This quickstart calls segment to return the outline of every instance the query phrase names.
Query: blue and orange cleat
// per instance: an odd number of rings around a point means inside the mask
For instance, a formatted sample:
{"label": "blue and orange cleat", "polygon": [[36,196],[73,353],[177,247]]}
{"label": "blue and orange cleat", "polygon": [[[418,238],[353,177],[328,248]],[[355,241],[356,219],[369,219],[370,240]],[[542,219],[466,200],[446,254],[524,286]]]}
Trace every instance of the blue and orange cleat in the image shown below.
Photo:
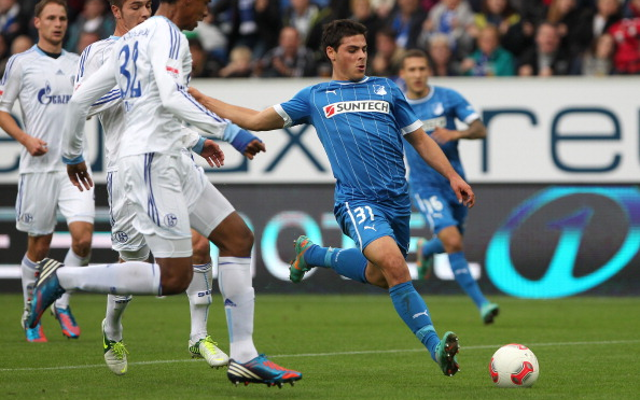
{"label": "blue and orange cleat", "polygon": [[294,242],[294,250],[296,255],[293,261],[290,262],[290,280],[294,283],[299,283],[302,279],[307,271],[309,271],[314,266],[309,266],[304,259],[304,255],[309,248],[315,244],[309,240],[307,236],[301,234]]}
{"label": "blue and orange cleat", "polygon": [[416,250],[416,261],[418,272],[418,276],[419,280],[426,280],[430,277],[434,262],[434,255],[424,256],[422,251],[423,247],[427,244],[428,240],[424,238],[420,238],[417,243]]}
{"label": "blue and orange cleat", "polygon": [[263,383],[270,387],[276,385],[281,388],[284,383],[288,383],[293,386],[294,382],[302,378],[302,374],[298,371],[290,370],[280,366],[269,360],[264,354],[260,354],[259,356],[245,363],[239,363],[232,359],[229,362],[227,375],[229,380],[237,386],[241,382],[247,385],[250,383]]}
{"label": "blue and orange cleat", "polygon": [[39,322],[46,309],[56,301],[66,290],[60,286],[56,271],[65,265],[55,260],[46,258],[38,263],[36,275],[36,279],[33,291],[32,297],[28,303],[24,324],[25,328],[35,328]]}
{"label": "blue and orange cleat", "polygon": [[44,334],[42,327],[40,323],[38,323],[35,328],[25,328],[26,338],[27,342],[46,342],[48,341],[45,335]]}
{"label": "blue and orange cleat", "polygon": [[69,306],[62,308],[56,307],[54,303],[51,307],[51,313],[58,321],[62,330],[63,335],[70,339],[75,339],[79,338],[80,334],[80,328],[78,324],[77,324]]}

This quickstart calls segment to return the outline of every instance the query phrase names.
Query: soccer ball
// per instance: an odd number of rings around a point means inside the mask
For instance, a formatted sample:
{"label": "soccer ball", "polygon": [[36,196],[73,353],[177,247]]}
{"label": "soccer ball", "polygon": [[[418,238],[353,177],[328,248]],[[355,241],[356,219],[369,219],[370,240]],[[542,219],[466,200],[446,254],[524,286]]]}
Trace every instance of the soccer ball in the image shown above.
{"label": "soccer ball", "polygon": [[539,364],[536,356],[530,349],[521,344],[508,344],[499,348],[493,355],[489,364],[489,370],[490,376],[495,385],[502,388],[530,387],[535,383],[539,375]]}

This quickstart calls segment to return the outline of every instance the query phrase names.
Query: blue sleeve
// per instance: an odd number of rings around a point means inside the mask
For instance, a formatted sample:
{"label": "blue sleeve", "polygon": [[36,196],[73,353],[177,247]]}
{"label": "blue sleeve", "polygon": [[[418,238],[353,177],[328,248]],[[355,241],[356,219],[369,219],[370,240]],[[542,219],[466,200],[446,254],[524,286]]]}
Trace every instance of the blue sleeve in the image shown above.
{"label": "blue sleeve", "polygon": [[450,102],[451,100],[452,107],[455,111],[456,118],[463,122],[467,122],[466,119],[470,116],[477,113],[473,107],[461,94],[454,90],[449,90],[448,95]]}
{"label": "blue sleeve", "polygon": [[403,129],[419,121],[412,108],[408,103],[404,95],[397,85],[390,80],[388,80],[391,90],[393,105],[393,113],[399,129]]}
{"label": "blue sleeve", "polygon": [[281,103],[281,106],[288,115],[292,121],[292,125],[303,123],[310,123],[310,100],[312,93],[312,87],[308,87],[298,92],[295,96],[285,103]]}

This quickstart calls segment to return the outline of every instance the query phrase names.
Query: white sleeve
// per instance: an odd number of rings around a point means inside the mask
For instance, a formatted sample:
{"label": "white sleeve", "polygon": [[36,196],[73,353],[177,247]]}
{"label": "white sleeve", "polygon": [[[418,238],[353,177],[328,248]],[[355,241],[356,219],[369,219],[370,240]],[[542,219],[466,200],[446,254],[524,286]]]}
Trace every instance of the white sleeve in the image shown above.
{"label": "white sleeve", "polygon": [[[80,59],[74,87],[74,91],[80,87],[88,77],[92,76],[108,59],[112,53],[109,49],[96,49],[94,45],[89,45],[83,52]],[[116,87],[93,103],[88,112],[88,117],[98,114],[112,107],[122,104],[121,90]]]}
{"label": "white sleeve", "polygon": [[[178,118],[210,134],[222,136],[228,121],[209,111],[199,103],[188,93],[186,88],[178,79],[183,71],[182,62],[175,57],[176,47],[166,45],[172,43],[171,26],[161,24],[155,32],[153,41],[150,45],[149,55],[153,69],[153,73],[163,106]],[[188,44],[185,36],[179,32],[180,48],[188,52]],[[175,42],[175,33],[173,37]]]}
{"label": "white sleeve", "polygon": [[0,82],[0,111],[4,111],[11,114],[16,98],[17,99],[22,88],[23,79],[22,78],[22,70],[21,63],[15,59],[20,55],[14,55],[9,60],[6,67],[3,78]]}
{"label": "white sleeve", "polygon": [[84,123],[92,104],[96,102],[116,85],[115,70],[112,62],[106,62],[102,66],[96,73],[86,79],[82,85],[76,89],[66,109],[67,111],[63,132],[62,151],[63,158],[70,160],[76,159],[82,155],[83,149]]}

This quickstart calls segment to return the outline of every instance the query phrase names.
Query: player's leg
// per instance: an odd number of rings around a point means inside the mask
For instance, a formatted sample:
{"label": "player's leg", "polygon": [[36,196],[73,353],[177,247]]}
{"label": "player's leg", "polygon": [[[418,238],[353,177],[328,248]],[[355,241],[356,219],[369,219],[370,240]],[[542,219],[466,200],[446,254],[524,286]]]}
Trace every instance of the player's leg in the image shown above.
{"label": "player's leg", "polygon": [[209,239],[192,230],[193,264],[193,278],[186,292],[189,301],[191,320],[191,327],[190,338],[188,342],[188,349],[194,358],[204,358],[210,366],[218,368],[228,364],[228,356],[218,348],[216,343],[208,333],[207,326],[209,307],[212,302],[212,268]]}
{"label": "player's leg", "polygon": [[47,307],[65,291],[77,289],[97,293],[127,295],[131,294],[158,295],[167,295],[181,293],[188,287],[193,274],[191,262],[192,251],[188,212],[180,184],[180,167],[174,165],[175,161],[172,157],[152,154],[137,157],[129,157],[121,161],[122,171],[125,171],[125,189],[136,216],[134,228],[145,235],[145,239],[157,259],[154,264],[138,261],[82,267],[66,267],[52,259],[42,263],[42,270],[36,284],[28,318],[28,326],[35,327],[45,307]]}
{"label": "player's leg", "polygon": [[28,233],[27,250],[21,262],[23,295],[25,302],[25,310],[23,314],[23,326],[28,342],[46,342],[47,340],[40,324],[32,328],[24,324],[30,300],[33,296],[36,280],[38,263],[45,258],[49,251],[53,233],[56,223],[56,210],[58,192],[55,187],[54,180],[50,178],[52,174],[21,174],[19,182],[16,203],[16,230]]}
{"label": "player's leg", "polygon": [[[54,174],[59,189],[58,208],[66,220],[71,238],[71,246],[67,253],[63,262],[65,265],[79,267],[88,265],[90,259],[95,211],[94,198],[94,188],[81,192],[71,184],[66,173],[61,172]],[[51,308],[53,314],[60,324],[63,334],[69,338],[78,338],[80,334],[80,329],[72,313],[69,305],[70,293],[66,292],[57,300]]]}
{"label": "player's leg", "polygon": [[255,295],[252,284],[251,265],[251,255],[254,237],[253,233],[226,198],[214,187],[206,181],[206,177],[200,172],[191,176],[194,187],[199,181],[202,186],[198,200],[190,206],[191,226],[219,248],[218,273],[218,281],[220,290],[223,297],[229,335],[230,353],[229,367],[227,376],[235,384],[242,382],[264,383],[268,385],[280,385],[301,379],[301,373],[278,366],[256,350],[253,340]]}
{"label": "player's leg", "polygon": [[422,215],[429,226],[430,230],[434,233],[431,239],[420,238],[417,242],[416,257],[416,262],[418,269],[418,275],[419,279],[427,279],[430,277],[434,261],[434,255],[442,253],[445,251],[441,241],[436,233],[442,228],[444,223],[454,224],[455,222],[451,216],[447,201],[442,198],[439,191],[428,187],[422,187],[417,189],[413,188],[412,200],[414,205],[419,209]]}

